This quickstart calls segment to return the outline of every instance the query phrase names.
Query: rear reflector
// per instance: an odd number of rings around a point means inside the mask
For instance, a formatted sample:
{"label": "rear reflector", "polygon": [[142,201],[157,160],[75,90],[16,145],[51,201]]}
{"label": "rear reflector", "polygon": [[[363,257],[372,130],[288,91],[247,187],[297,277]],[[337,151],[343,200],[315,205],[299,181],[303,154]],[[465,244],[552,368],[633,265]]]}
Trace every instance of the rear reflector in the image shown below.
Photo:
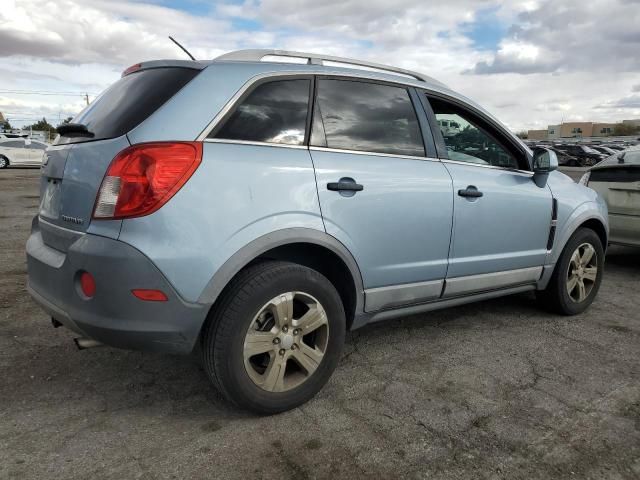
{"label": "rear reflector", "polygon": [[147,289],[133,289],[132,294],[136,297],[142,300],[149,301],[167,301],[168,299],[165,293],[159,290]]}
{"label": "rear reflector", "polygon": [[148,215],[158,210],[183,186],[200,164],[202,156],[202,142],[159,142],[139,144],[126,148],[113,159],[102,182],[93,212],[93,219],[120,219],[138,217]]}
{"label": "rear reflector", "polygon": [[80,286],[83,293],[86,297],[91,298],[95,295],[96,291],[96,286],[95,281],[93,277],[90,273],[86,272],[82,272],[80,276]]}

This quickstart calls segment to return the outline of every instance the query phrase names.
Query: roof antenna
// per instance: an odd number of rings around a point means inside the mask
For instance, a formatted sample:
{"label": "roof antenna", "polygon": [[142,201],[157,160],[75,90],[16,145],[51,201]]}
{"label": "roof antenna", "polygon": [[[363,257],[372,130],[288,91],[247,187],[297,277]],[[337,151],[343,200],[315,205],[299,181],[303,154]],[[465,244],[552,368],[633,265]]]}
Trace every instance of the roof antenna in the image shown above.
{"label": "roof antenna", "polygon": [[168,36],[169,39],[174,43],[181,49],[194,61],[196,61],[195,57],[184,47],[177,41],[171,36]]}

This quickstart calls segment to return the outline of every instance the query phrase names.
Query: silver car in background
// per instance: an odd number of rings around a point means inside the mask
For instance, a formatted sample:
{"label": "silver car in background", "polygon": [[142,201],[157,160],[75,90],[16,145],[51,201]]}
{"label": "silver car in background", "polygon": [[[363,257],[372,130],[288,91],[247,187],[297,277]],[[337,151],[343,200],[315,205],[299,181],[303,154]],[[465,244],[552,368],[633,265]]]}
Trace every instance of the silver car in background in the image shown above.
{"label": "silver car in background", "polygon": [[581,178],[580,183],[593,189],[601,195],[608,204],[610,229],[609,243],[640,247],[640,148],[616,153],[593,167]]}
{"label": "silver car in background", "polygon": [[21,138],[10,138],[8,139],[0,139],[0,169],[8,168],[10,166],[33,166],[40,167],[43,161],[44,155],[48,145],[42,142],[34,140]]}

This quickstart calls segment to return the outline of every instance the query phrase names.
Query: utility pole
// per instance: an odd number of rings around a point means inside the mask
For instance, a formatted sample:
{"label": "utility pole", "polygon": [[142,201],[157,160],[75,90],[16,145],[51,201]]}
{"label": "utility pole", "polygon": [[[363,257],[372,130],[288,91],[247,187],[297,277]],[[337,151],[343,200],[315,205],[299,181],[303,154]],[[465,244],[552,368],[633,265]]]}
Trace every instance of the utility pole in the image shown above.
{"label": "utility pole", "polygon": [[85,98],[86,104],[88,107],[89,103],[89,96],[86,92],[84,96]]}

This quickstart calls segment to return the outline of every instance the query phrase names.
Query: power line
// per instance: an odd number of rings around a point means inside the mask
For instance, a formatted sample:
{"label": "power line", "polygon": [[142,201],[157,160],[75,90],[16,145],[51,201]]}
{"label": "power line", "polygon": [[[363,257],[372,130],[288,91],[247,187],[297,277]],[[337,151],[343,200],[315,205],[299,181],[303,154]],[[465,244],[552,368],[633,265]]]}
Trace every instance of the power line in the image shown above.
{"label": "power line", "polygon": [[30,95],[47,95],[70,96],[79,96],[84,97],[87,95],[96,96],[96,93],[88,92],[68,92],[48,91],[26,90],[20,90],[0,89],[0,93],[5,94]]}

